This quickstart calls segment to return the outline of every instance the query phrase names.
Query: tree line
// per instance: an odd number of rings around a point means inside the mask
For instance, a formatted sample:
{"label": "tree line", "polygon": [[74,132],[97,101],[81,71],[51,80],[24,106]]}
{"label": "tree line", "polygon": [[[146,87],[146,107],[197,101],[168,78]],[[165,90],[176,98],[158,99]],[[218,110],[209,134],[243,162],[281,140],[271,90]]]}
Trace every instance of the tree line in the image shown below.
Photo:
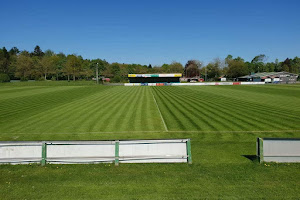
{"label": "tree line", "polygon": [[207,80],[217,80],[221,77],[225,77],[230,79],[234,79],[245,75],[249,75],[253,73],[266,72],[279,72],[284,71],[292,73],[299,74],[300,70],[300,57],[295,57],[292,59],[288,58],[281,62],[279,62],[277,58],[274,62],[266,62],[266,57],[263,53],[254,57],[251,62],[247,61],[240,57],[235,58],[231,55],[228,55],[224,60],[216,59],[205,66],[203,66],[201,62],[197,60],[191,60],[186,63],[184,70],[184,75],[188,77],[193,77],[199,75],[204,78],[206,75]]}
{"label": "tree line", "polygon": [[209,80],[216,80],[220,77],[234,78],[253,73],[261,72],[284,71],[298,74],[300,70],[300,58],[296,57],[292,59],[288,58],[280,63],[277,58],[274,62],[265,62],[266,56],[262,54],[257,56],[250,62],[246,61],[240,57],[234,58],[229,54],[224,60],[216,59],[206,65],[197,60],[188,60],[184,67],[180,62],[174,62],[160,66],[144,65],[139,64],[109,63],[103,59],[84,59],[82,56],[74,54],[66,55],[63,53],[56,53],[51,50],[42,51],[40,47],[36,46],[32,52],[24,50],[20,51],[16,46],[8,50],[4,47],[0,50],[0,82],[12,80],[19,80],[23,81],[30,80],[66,80],[70,81],[81,80],[90,80],[95,77],[96,66],[99,70],[100,77],[110,78],[112,82],[127,82],[127,74],[154,73],[182,73],[187,77],[205,77]]}

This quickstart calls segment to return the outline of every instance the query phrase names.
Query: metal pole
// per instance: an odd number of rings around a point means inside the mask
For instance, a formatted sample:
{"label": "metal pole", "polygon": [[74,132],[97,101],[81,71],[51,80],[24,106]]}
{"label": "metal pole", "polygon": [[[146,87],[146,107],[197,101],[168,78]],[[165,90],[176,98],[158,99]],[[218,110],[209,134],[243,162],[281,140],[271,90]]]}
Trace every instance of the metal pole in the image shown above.
{"label": "metal pole", "polygon": [[116,140],[115,143],[115,166],[118,166],[119,164],[119,140]]}
{"label": "metal pole", "polygon": [[187,148],[187,159],[189,164],[192,164],[192,160],[191,147],[191,142],[189,138],[186,144]]}
{"label": "metal pole", "polygon": [[44,142],[42,144],[42,156],[41,165],[44,166],[46,165],[47,153],[47,144],[48,143]]}
{"label": "metal pole", "polygon": [[96,80],[97,84],[99,84],[98,77],[98,64],[97,62],[96,73]]}
{"label": "metal pole", "polygon": [[205,67],[205,83],[207,80],[207,67]]}

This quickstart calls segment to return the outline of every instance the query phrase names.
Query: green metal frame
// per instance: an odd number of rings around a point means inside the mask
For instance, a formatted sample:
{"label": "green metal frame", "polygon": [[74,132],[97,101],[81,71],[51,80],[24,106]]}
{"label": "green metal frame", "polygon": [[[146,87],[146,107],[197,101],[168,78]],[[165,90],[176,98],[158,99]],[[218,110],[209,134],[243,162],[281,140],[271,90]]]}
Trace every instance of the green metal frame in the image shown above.
{"label": "green metal frame", "polygon": [[192,160],[191,147],[191,143],[190,139],[188,139],[186,144],[187,146],[187,159],[189,164],[192,164]]}
{"label": "green metal frame", "polygon": [[115,165],[118,166],[119,164],[119,140],[116,140],[115,143]]}
{"label": "green metal frame", "polygon": [[46,165],[47,157],[47,143],[43,142],[42,147],[42,156],[41,165],[44,166]]}
{"label": "green metal frame", "polygon": [[258,138],[258,151],[259,149],[258,155],[259,161],[260,163],[264,162],[263,149],[263,138]]}

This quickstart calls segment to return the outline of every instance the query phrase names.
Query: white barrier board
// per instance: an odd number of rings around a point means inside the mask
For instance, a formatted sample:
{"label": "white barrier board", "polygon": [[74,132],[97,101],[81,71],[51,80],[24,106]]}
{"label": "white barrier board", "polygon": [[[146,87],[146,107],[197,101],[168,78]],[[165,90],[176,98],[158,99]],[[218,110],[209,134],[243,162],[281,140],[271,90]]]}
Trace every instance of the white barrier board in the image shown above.
{"label": "white barrier board", "polygon": [[180,140],[182,141],[174,140],[145,140],[143,141],[120,141],[120,163],[166,163],[171,162],[182,163],[187,162],[186,140]]}
{"label": "white barrier board", "polygon": [[20,164],[37,163],[42,159],[42,144],[39,142],[1,142],[0,145],[0,163],[6,163],[17,164],[22,163]]}
{"label": "white barrier board", "polygon": [[286,138],[261,138],[257,141],[258,143],[258,155],[260,156],[261,162],[300,162],[300,139]]}
{"label": "white barrier board", "polygon": [[70,164],[110,162],[125,163],[184,163],[188,162],[191,163],[191,154],[188,148],[190,149],[190,139],[173,139],[171,140],[137,140],[115,141],[57,141],[23,142],[0,142],[0,163],[24,164],[31,163],[43,163],[42,160],[50,164]]}

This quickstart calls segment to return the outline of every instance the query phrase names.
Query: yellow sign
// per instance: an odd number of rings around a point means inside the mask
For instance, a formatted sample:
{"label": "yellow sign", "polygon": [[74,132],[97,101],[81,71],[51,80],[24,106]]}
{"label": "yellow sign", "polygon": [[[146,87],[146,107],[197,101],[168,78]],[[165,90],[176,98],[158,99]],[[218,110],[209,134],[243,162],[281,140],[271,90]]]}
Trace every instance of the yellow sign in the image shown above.
{"label": "yellow sign", "polygon": [[128,74],[128,77],[136,77],[136,74]]}

